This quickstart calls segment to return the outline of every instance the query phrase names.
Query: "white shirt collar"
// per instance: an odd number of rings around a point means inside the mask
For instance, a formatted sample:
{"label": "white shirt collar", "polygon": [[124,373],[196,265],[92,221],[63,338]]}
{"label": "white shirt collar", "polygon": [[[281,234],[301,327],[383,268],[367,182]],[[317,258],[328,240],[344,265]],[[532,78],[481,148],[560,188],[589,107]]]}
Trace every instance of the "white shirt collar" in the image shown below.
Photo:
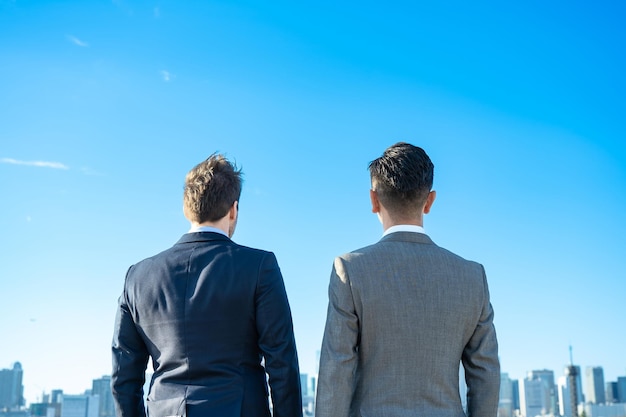
{"label": "white shirt collar", "polygon": [[425,230],[423,227],[415,225],[410,225],[402,224],[400,225],[395,225],[390,227],[386,230],[384,231],[383,236],[385,236],[391,233],[398,232],[412,232],[426,234]]}
{"label": "white shirt collar", "polygon": [[227,233],[226,233],[222,230],[221,229],[209,226],[192,226],[188,233],[207,232],[209,232],[218,233],[228,237]]}

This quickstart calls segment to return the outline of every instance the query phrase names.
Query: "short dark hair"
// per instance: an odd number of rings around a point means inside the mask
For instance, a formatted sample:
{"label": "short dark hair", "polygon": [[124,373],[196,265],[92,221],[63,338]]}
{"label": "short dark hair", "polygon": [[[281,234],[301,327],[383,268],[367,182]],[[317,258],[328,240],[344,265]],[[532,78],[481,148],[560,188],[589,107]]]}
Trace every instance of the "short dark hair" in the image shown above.
{"label": "short dark hair", "polygon": [[403,142],[398,142],[385,150],[382,156],[370,162],[369,169],[372,182],[372,189],[377,193],[379,201],[392,215],[401,216],[414,216],[420,210],[432,188],[434,171],[434,166],[428,155],[422,148]]}
{"label": "short dark hair", "polygon": [[184,190],[184,211],[189,220],[199,223],[210,221],[216,221],[224,217],[232,206],[234,202],[239,200],[242,186],[242,175],[241,170],[222,155],[215,153],[208,158],[191,169],[186,176]]}

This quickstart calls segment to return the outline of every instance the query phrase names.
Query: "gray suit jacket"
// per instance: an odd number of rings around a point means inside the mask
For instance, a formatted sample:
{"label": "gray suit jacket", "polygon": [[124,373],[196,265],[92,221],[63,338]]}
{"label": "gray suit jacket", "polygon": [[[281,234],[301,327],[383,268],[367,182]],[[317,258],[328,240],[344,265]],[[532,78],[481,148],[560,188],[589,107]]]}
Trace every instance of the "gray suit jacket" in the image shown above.
{"label": "gray suit jacket", "polygon": [[463,364],[468,388],[467,415],[478,417],[495,417],[497,413],[500,377],[497,342],[486,277],[482,265],[464,259],[436,245],[425,234],[409,232],[395,232],[384,237],[377,243],[335,259],[330,281],[328,314],[322,347],[316,408],[316,417],[387,417],[404,416],[453,417],[464,416],[459,391],[459,365]]}

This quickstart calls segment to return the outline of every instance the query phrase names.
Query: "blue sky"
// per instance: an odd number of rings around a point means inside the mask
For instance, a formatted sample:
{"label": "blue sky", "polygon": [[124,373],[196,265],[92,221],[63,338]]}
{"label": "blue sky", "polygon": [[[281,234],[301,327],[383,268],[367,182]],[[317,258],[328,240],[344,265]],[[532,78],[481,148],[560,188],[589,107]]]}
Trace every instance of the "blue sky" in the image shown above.
{"label": "blue sky", "polygon": [[548,368],[560,376],[572,343],[576,364],[604,367],[606,381],[626,374],[623,304],[626,294],[626,159],[625,6],[617,2],[558,2],[421,4],[414,2],[199,2],[147,1],[56,2],[0,0],[0,243],[0,318],[0,369],[22,362],[27,401],[35,401],[42,391],[61,388],[70,393],[81,393],[94,379],[110,372],[109,346],[116,303],[127,267],[173,244],[188,227],[180,206],[185,172],[216,150],[238,161],[246,174],[236,242],[275,251],[281,266],[292,307],[302,370],[312,374],[324,324],[329,273],[334,256],[377,241],[383,229],[369,209],[367,164],[400,139],[423,147],[433,158],[438,198],[424,225],[436,243],[486,266],[495,311],[503,371],[521,379],[528,370]]}

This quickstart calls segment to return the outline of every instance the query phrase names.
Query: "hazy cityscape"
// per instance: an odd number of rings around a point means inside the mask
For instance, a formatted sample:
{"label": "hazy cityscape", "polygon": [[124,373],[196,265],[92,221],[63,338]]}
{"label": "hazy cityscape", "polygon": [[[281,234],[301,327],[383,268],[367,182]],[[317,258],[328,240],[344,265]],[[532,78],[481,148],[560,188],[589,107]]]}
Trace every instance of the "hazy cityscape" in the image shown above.
{"label": "hazy cityscape", "polygon": [[[605,381],[603,368],[599,366],[588,366],[583,369],[577,365],[569,365],[558,371],[545,369],[528,371],[524,379],[512,379],[505,371],[501,375],[500,398],[499,402],[498,417],[574,416],[597,417],[626,417],[626,376],[619,376],[616,381]],[[65,393],[61,387],[44,393],[34,402],[28,403],[24,397],[23,375],[29,371],[23,368],[19,362],[15,362],[10,368],[0,370],[0,417],[114,417],[115,413],[110,385],[111,377],[107,375],[93,379],[91,387],[87,387],[83,393]],[[304,416],[314,416],[315,395],[317,376],[301,373],[301,380]],[[460,376],[461,398],[464,405],[466,391],[461,371]],[[143,395],[147,395],[151,375],[147,374]]]}

